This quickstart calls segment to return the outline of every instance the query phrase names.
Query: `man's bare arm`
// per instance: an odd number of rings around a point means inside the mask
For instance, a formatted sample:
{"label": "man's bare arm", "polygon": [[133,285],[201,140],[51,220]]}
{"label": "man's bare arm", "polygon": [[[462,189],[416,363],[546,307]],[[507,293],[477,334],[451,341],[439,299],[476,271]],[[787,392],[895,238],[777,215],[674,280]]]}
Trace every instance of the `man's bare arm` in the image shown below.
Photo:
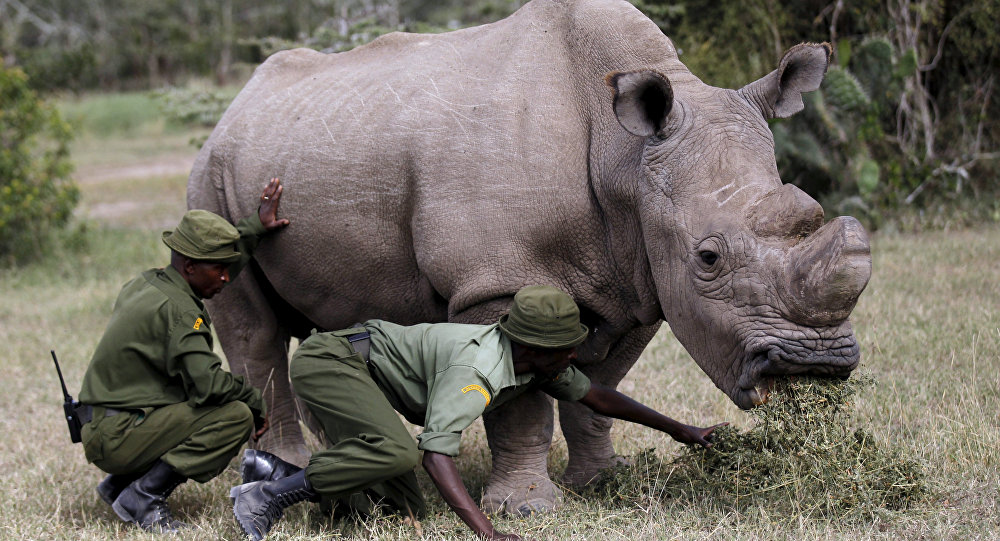
{"label": "man's bare arm", "polygon": [[423,466],[438,489],[444,500],[477,535],[484,539],[513,540],[519,540],[522,538],[515,534],[505,534],[496,531],[490,521],[471,498],[462,481],[452,458],[446,455],[425,450],[422,462]]}
{"label": "man's bare arm", "polygon": [[712,446],[709,439],[714,430],[729,423],[723,423],[706,428],[702,428],[684,424],[666,416],[614,390],[604,386],[592,383],[590,391],[579,401],[598,414],[644,425],[666,433],[678,441],[687,444],[698,444],[707,448]]}

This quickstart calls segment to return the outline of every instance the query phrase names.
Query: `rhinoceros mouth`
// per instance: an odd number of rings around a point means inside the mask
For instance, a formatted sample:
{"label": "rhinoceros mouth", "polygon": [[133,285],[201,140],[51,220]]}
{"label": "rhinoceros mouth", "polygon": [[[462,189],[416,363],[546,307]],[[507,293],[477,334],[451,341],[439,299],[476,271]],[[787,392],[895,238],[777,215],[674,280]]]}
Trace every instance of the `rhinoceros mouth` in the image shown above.
{"label": "rhinoceros mouth", "polygon": [[814,344],[810,347],[805,347],[799,342],[774,341],[751,350],[743,364],[743,369],[737,381],[734,401],[741,409],[748,409],[766,403],[776,379],[784,376],[801,375],[846,378],[857,366],[860,360],[860,348],[852,333],[827,342]]}

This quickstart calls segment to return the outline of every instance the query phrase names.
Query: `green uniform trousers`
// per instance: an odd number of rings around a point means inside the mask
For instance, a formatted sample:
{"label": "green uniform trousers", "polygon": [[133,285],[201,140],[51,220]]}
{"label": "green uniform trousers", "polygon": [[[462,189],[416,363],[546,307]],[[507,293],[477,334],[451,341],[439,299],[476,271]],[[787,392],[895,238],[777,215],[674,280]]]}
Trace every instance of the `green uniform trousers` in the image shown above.
{"label": "green uniform trousers", "polygon": [[94,407],[94,419],[83,427],[82,438],[87,459],[105,472],[113,474],[145,473],[159,458],[178,473],[201,483],[207,482],[222,472],[248,439],[254,428],[253,415],[246,403],[234,401],[218,406],[194,407],[185,402],[139,412],[127,411],[105,418],[105,408]]}
{"label": "green uniform trousers", "polygon": [[371,376],[364,359],[352,349],[345,338],[328,334],[315,334],[302,343],[291,358],[289,372],[295,393],[306,405],[323,430],[329,448],[313,454],[306,469],[306,477],[327,503],[340,503],[359,513],[370,513],[375,505],[385,505],[404,515],[423,516],[425,503],[417,483],[414,469],[419,461],[419,452],[414,438],[403,425],[395,411]]}

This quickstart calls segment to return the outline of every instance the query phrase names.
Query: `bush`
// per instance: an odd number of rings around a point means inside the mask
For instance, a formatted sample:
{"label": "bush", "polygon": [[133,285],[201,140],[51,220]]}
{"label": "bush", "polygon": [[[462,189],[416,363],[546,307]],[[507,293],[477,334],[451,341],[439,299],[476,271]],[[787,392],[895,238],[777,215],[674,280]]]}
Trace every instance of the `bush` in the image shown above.
{"label": "bush", "polygon": [[45,105],[30,87],[27,76],[18,68],[0,67],[0,260],[7,264],[30,258],[42,252],[53,231],[66,225],[79,198],[78,189],[69,177],[71,170],[68,145],[71,138],[71,129],[54,108]]}
{"label": "bush", "polygon": [[152,92],[152,95],[159,105],[160,110],[169,122],[178,126],[191,127],[206,127],[211,128],[216,125],[232,101],[234,96],[227,95],[221,91],[173,87],[168,87]]}

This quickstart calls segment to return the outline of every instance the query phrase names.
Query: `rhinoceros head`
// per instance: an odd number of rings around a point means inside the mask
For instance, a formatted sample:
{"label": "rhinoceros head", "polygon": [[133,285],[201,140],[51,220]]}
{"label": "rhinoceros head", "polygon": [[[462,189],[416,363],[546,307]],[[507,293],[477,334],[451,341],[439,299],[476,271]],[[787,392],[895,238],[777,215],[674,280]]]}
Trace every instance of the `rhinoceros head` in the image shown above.
{"label": "rhinoceros head", "polygon": [[624,129],[645,139],[639,192],[641,228],[651,276],[663,315],[682,344],[710,377],[739,407],[748,408],[764,400],[770,377],[792,374],[847,375],[859,364],[860,351],[848,318],[870,277],[871,261],[867,234],[857,220],[843,216],[824,224],[824,211],[817,202],[793,185],[783,185],[778,174],[767,118],[790,116],[803,108],[801,93],[818,89],[829,63],[829,45],[799,45],[786,52],[777,70],[737,91],[710,87],[683,71],[671,71],[671,79],[654,70],[612,74],[606,79],[614,89],[614,113]]}

